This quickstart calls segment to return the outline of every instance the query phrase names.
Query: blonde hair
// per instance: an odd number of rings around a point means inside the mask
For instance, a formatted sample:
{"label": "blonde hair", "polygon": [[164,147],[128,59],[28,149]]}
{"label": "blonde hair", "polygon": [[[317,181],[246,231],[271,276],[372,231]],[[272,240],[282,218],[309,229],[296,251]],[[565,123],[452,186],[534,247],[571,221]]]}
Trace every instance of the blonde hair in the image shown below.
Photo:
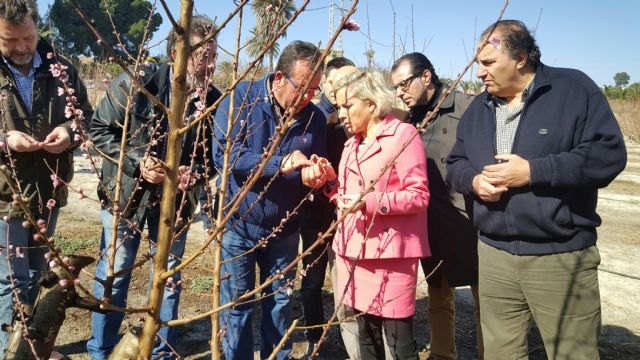
{"label": "blonde hair", "polygon": [[355,97],[361,100],[368,100],[376,104],[373,115],[379,118],[385,117],[391,112],[395,96],[382,74],[376,71],[355,71],[337,78],[334,82],[333,89],[334,92],[344,88],[348,97]]}

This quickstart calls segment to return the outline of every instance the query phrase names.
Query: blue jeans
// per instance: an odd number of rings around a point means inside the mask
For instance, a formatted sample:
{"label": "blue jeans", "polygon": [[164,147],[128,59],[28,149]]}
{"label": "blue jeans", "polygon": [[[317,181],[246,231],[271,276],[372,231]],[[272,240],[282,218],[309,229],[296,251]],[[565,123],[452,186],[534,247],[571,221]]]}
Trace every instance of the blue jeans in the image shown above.
{"label": "blue jeans", "polygon": [[[93,360],[99,360],[106,359],[119,341],[119,329],[124,317],[124,313],[118,312],[111,312],[104,314],[93,312],[92,317],[92,335],[87,344],[87,349]],[[114,273],[130,267],[134,264],[140,241],[140,233],[131,230],[126,222],[122,221],[118,224],[116,254],[114,268]],[[100,279],[106,279],[108,266],[108,250],[111,243],[111,237],[113,226],[113,216],[106,210],[101,210],[101,219],[103,227],[101,241],[100,258],[96,268],[96,277]],[[165,321],[177,318],[180,294],[181,290],[179,286],[174,288],[166,287],[164,293],[160,316],[161,320]],[[113,281],[111,304],[125,308],[131,275],[131,271],[127,271]],[[175,345],[176,329],[172,327],[162,327],[158,333],[160,340],[153,350],[155,356],[162,352],[166,353],[161,357],[154,356],[155,359],[173,359],[172,351],[167,344]],[[157,238],[159,219],[159,208],[148,209],[138,224],[140,230],[146,223],[150,239],[155,242]],[[171,249],[171,255],[168,260],[168,269],[172,268],[178,265],[185,249],[186,231],[174,240]],[[104,287],[97,280],[94,284],[94,296],[101,298],[104,293]],[[178,272],[172,278],[175,285],[181,278]],[[156,248],[150,244],[152,254]]]}
{"label": "blue jeans", "polygon": [[[34,305],[39,288],[36,284],[43,271],[47,269],[47,261],[44,256],[48,252],[48,248],[43,244],[33,240],[34,227],[25,228],[21,225],[25,219],[21,217],[11,218],[7,221],[0,219],[0,247],[1,251],[0,260],[0,324],[11,325],[14,309],[14,300],[11,279],[12,277],[18,291],[20,303],[27,305]],[[59,209],[55,208],[40,215],[34,214],[37,219],[42,219],[48,222],[47,230],[50,237],[54,235]],[[0,358],[4,358],[10,334],[0,330]]]}
{"label": "blue jeans", "polygon": [[[241,256],[233,261],[223,263],[221,270],[222,279],[221,288],[221,304],[229,303],[246,292],[255,288],[256,264],[260,267],[260,283],[264,282],[269,276],[275,275],[295,259],[298,251],[299,236],[298,232],[284,237],[279,237],[269,240],[268,245],[248,254],[243,254],[256,245],[256,241],[244,238],[230,230],[222,237],[222,261]],[[291,292],[295,275],[294,268],[262,291],[265,296],[261,301],[262,314],[261,333],[261,358],[266,359],[283,337],[291,322]],[[224,335],[222,342],[223,351],[227,360],[239,359],[237,360],[253,359],[252,313],[255,302],[245,302],[220,313],[220,325]],[[291,343],[290,339],[277,355],[277,359],[282,360],[287,358],[291,351]]]}

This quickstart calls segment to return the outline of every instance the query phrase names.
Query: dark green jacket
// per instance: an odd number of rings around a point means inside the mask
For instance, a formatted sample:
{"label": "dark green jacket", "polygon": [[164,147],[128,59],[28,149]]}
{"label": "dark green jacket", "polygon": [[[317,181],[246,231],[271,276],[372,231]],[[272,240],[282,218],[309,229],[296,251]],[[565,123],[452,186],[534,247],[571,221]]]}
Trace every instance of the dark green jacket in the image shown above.
{"label": "dark green jacket", "polygon": [[[72,129],[72,123],[65,115],[66,97],[58,95],[58,88],[63,84],[49,72],[50,65],[57,63],[67,66],[66,72],[69,76],[70,86],[74,89],[77,100],[87,119],[91,119],[92,109],[87,99],[86,89],[73,66],[63,58],[55,57],[48,59],[47,54],[54,52],[51,46],[43,40],[39,41],[37,49],[43,64],[35,70],[33,89],[33,104],[31,113],[27,110],[16,86],[13,74],[3,59],[0,59],[0,141],[5,143],[7,131],[14,130],[21,131],[41,141],[55,128],[61,126],[66,127],[72,139],[72,146],[67,150],[59,154],[53,154],[43,150],[22,153],[14,152],[9,153],[5,145],[0,148],[0,164],[2,164],[0,178],[0,215],[24,216],[23,208],[11,208],[13,194],[12,187],[20,190],[31,212],[39,213],[50,199],[54,199],[58,208],[66,205],[68,192],[66,185],[61,185],[54,189],[51,177],[53,173],[50,168],[54,170],[60,179],[67,183],[73,179],[73,150],[79,145],[79,141],[74,141],[75,133]],[[14,161],[16,180],[12,175],[10,159]]]}

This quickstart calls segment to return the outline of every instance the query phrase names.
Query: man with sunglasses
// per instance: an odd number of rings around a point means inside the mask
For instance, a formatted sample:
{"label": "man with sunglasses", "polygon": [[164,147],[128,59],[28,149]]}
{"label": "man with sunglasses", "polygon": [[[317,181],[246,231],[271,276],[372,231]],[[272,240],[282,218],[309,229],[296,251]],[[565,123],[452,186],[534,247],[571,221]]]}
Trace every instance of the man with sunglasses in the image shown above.
{"label": "man with sunglasses", "polygon": [[[456,140],[456,131],[459,120],[474,97],[455,91],[446,97],[435,115],[428,119],[443,96],[444,87],[434,70],[433,66],[426,56],[417,52],[404,55],[393,64],[391,76],[397,96],[409,107],[408,121],[422,129],[422,137],[427,156],[427,171],[431,196],[428,212],[428,238],[433,256],[421,260],[424,273],[427,277],[429,302],[428,315],[431,332],[430,359],[457,359],[455,340],[455,306],[454,301],[455,287],[471,285],[477,321],[479,317],[477,282],[478,278],[477,235],[467,211],[467,200],[462,195],[451,190],[445,181],[446,173],[446,159]],[[482,360],[482,337],[478,321],[477,331],[479,356]]]}

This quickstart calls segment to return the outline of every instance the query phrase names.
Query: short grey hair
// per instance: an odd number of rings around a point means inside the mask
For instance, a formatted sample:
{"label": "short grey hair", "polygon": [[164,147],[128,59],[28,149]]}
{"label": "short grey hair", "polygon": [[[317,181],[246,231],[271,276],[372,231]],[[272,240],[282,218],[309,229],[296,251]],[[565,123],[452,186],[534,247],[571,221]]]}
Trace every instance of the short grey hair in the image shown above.
{"label": "short grey hair", "polygon": [[38,8],[35,0],[0,0],[0,17],[13,25],[24,24],[25,18],[30,17],[33,19],[34,24],[38,24],[39,17]]}
{"label": "short grey hair", "polygon": [[355,97],[361,100],[368,100],[374,102],[376,105],[373,115],[377,117],[381,118],[387,115],[391,112],[395,97],[394,93],[389,86],[382,73],[375,71],[356,71],[335,79],[333,90],[337,91],[341,89],[346,89],[348,97]]}
{"label": "short grey hair", "polygon": [[[203,38],[212,33],[216,30],[215,24],[213,20],[206,16],[202,15],[193,15],[191,22],[191,31],[190,36],[198,36]],[[167,37],[167,55],[171,57],[171,53],[174,49],[177,38],[177,33],[173,27]],[[214,38],[217,42],[217,34]]]}
{"label": "short grey hair", "polygon": [[322,54],[320,50],[312,43],[296,40],[287,45],[283,50],[278,60],[275,70],[281,72],[287,76],[291,76],[295,63],[301,60],[308,60],[311,65],[311,69],[315,67],[319,61]]}

